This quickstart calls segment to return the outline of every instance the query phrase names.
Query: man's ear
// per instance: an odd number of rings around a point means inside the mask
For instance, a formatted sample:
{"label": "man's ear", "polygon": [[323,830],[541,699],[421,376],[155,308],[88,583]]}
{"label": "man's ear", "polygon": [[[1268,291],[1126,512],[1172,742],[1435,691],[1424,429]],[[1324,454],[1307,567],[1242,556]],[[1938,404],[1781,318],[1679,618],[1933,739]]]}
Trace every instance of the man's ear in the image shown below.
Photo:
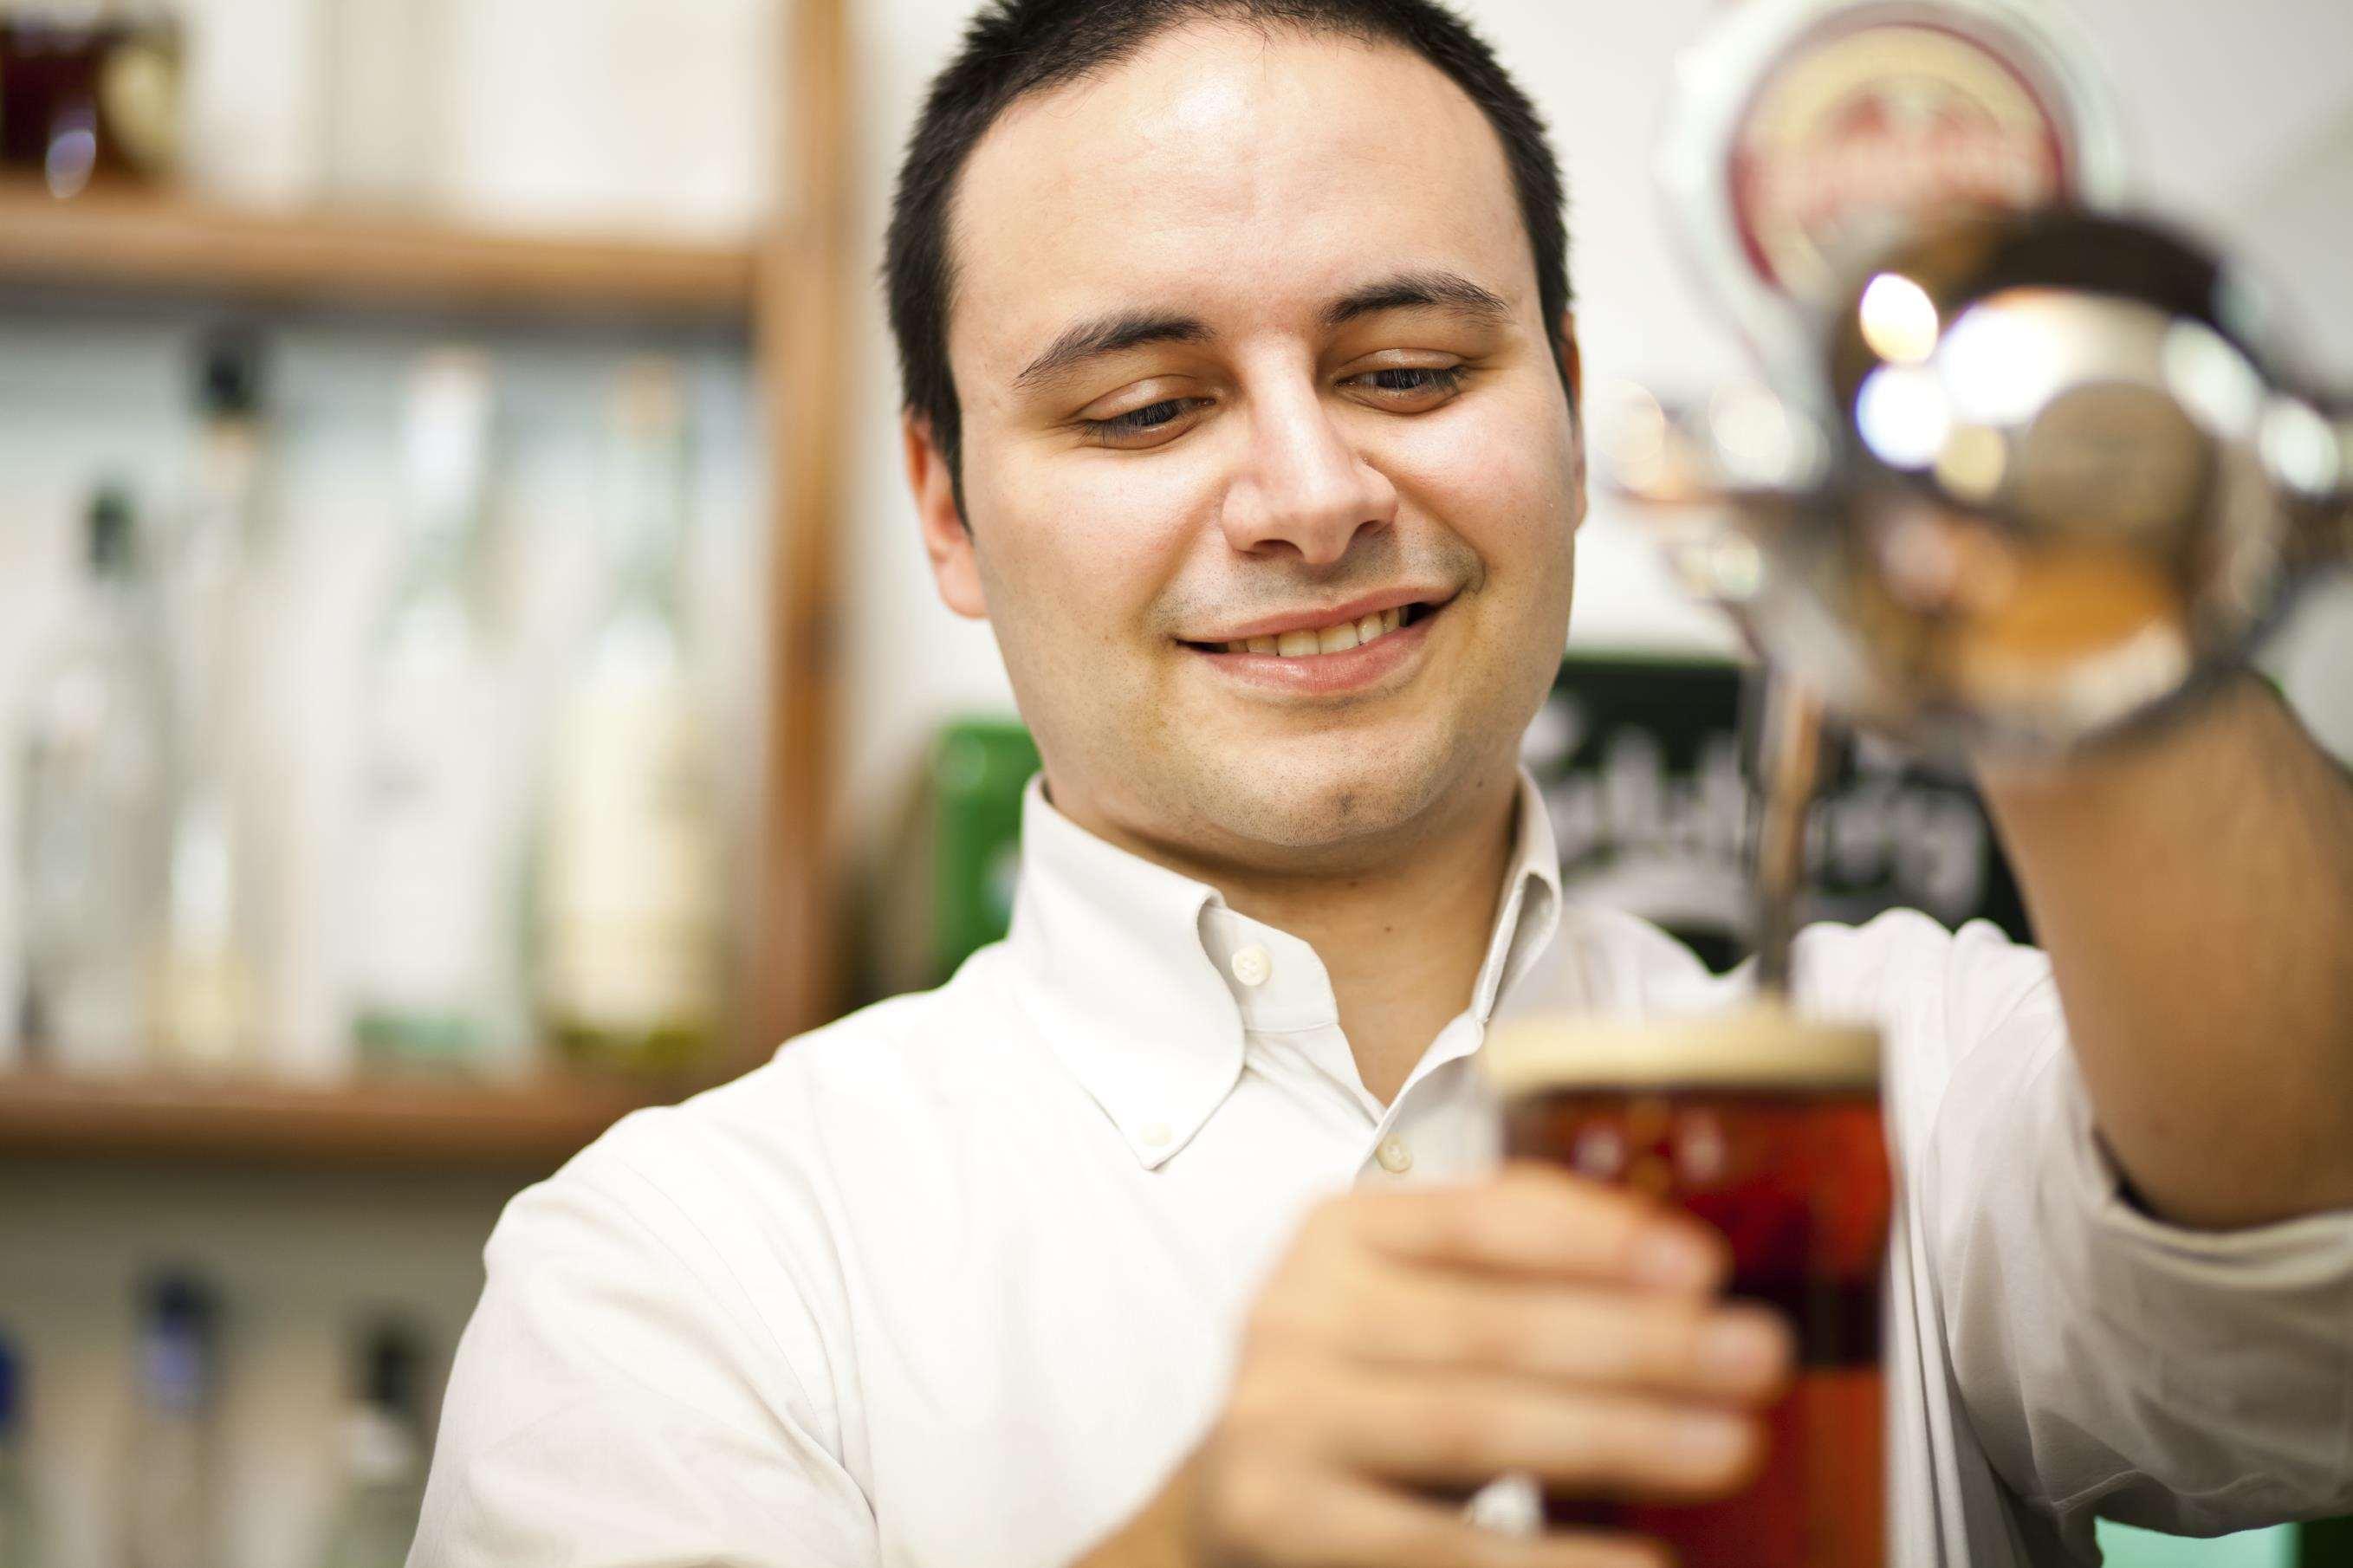
{"label": "man's ear", "polygon": [[1588,454],[1586,427],[1583,421],[1581,351],[1577,333],[1574,310],[1565,310],[1560,318],[1556,349],[1569,399],[1574,454],[1576,511],[1571,529],[1581,525],[1587,513]]}
{"label": "man's ear", "polygon": [[902,416],[902,440],[908,480],[917,513],[919,528],[941,599],[955,613],[973,619],[986,619],[987,608],[971,535],[959,512],[948,464],[934,440],[929,422],[911,410]]}
{"label": "man's ear", "polygon": [[1576,316],[1573,308],[1563,311],[1558,324],[1556,350],[1570,398],[1572,417],[1582,423],[1582,376],[1581,352],[1576,330]]}

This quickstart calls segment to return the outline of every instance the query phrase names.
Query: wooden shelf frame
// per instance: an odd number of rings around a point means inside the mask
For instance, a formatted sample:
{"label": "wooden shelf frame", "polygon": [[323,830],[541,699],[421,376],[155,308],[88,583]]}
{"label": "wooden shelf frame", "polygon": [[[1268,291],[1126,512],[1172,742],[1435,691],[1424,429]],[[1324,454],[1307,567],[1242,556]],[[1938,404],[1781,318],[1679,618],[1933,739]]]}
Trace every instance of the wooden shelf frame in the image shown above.
{"label": "wooden shelf frame", "polygon": [[385,217],[249,215],[162,195],[92,191],[61,203],[37,187],[0,181],[0,287],[219,298],[248,305],[471,311],[512,317],[721,325],[747,333],[767,461],[769,729],[759,836],[760,887],[741,1031],[700,1081],[660,1091],[560,1079],[514,1089],[372,1081],[336,1089],[159,1077],[106,1083],[0,1072],[0,1159],[26,1155],[338,1165],[550,1168],[627,1111],[749,1070],[785,1040],[833,1018],[843,1000],[840,855],[833,840],[839,637],[838,563],[844,409],[851,405],[848,331],[863,277],[852,256],[848,0],[782,0],[785,203],[753,243],[727,246],[508,236]]}
{"label": "wooden shelf frame", "polygon": [[628,316],[741,325],[754,310],[757,259],[752,247],[519,236],[342,214],[281,215],[240,212],[166,195],[125,191],[92,192],[61,203],[36,184],[0,181],[0,279],[18,285],[203,295],[262,305],[311,304],[346,308],[445,309],[555,317]]}
{"label": "wooden shelf frame", "polygon": [[0,1076],[0,1159],[159,1160],[223,1165],[489,1171],[546,1173],[633,1109],[677,1099],[676,1089],[559,1076],[509,1085],[384,1078],[332,1086],[292,1085],[251,1079],[153,1076],[102,1078],[23,1071]]}
{"label": "wooden shelf frame", "polygon": [[772,507],[769,788],[763,848],[763,956],[736,1071],[754,1066],[783,1041],[836,1017],[846,997],[843,861],[836,837],[839,687],[842,648],[839,549],[848,431],[842,411],[859,405],[847,327],[860,310],[863,268],[856,265],[849,171],[856,165],[849,102],[849,0],[786,0],[791,8],[782,74],[790,85],[780,166],[791,172],[793,203],[764,244],[755,295],[754,358],[765,399]]}

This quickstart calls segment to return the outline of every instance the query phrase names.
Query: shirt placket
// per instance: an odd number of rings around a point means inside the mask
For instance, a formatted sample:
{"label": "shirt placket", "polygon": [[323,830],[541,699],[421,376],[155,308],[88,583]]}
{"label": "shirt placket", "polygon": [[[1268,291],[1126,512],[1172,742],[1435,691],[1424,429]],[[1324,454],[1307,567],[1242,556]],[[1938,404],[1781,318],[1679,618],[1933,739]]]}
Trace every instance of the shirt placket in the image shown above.
{"label": "shirt placket", "polygon": [[1467,1011],[1450,1022],[1433,1041],[1430,1050],[1376,1122],[1357,1172],[1359,1183],[1371,1184],[1450,1179],[1469,1174],[1482,1161],[1465,1156],[1476,1142],[1463,1128],[1451,1124],[1466,1113],[1459,1076],[1467,1069],[1461,1065],[1483,1043],[1484,1026],[1475,1014]]}

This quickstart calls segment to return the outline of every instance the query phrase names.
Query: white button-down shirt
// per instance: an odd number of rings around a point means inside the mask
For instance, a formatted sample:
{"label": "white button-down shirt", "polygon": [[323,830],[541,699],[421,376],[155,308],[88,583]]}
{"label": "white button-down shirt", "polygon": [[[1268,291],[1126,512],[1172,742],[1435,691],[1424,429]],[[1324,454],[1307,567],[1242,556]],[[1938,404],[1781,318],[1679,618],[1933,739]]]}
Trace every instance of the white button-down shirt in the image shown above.
{"label": "white button-down shirt", "polygon": [[[1474,994],[1385,1107],[1359,1079],[1323,963],[1307,943],[1229,910],[1214,889],[1127,855],[1062,818],[1032,783],[1014,930],[936,992],[884,1002],[786,1047],[770,1065],[678,1107],[637,1113],[508,1208],[488,1247],[488,1288],[459,1352],[412,1568],[1057,1568],[1131,1517],[1202,1435],[1221,1403],[1242,1314],[1309,1204],[1348,1185],[1473,1174],[1495,1159],[1494,1108],[1473,1059],[1495,1015],[1543,1008],[1658,1016],[1725,1005],[1739,989],[1642,921],[1561,903],[1554,844],[1534,786],[1523,779],[1517,849]],[[1978,923],[1957,933],[1907,912],[1802,934],[1796,964],[1800,1005],[1881,1024],[1890,1134],[1905,1181],[1890,1262],[1891,1529],[1901,1564],[2090,1563],[2095,1513],[2193,1533],[2353,1507],[2353,1215],[2327,1215],[2225,1235],[2172,1229],[2128,1206],[2093,1133],[2044,957]]]}

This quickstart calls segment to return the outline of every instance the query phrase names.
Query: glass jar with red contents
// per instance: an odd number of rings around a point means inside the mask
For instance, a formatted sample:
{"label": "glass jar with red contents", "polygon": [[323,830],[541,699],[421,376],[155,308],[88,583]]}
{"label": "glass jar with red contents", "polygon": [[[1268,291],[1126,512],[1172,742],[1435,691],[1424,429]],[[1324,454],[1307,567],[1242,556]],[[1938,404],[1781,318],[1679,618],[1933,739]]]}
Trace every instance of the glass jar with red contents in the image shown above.
{"label": "glass jar with red contents", "polygon": [[168,14],[149,7],[53,4],[11,6],[0,13],[0,168],[36,174],[58,198],[74,196],[95,184],[162,181],[175,170],[180,148],[180,110],[183,53],[178,26]]}
{"label": "glass jar with red contents", "polygon": [[1800,1020],[1776,1005],[1758,1005],[1732,1014],[1633,1025],[1565,1018],[1499,1026],[1483,1056],[1504,1100],[1505,1154],[1562,1165],[1591,1179],[1632,1187],[1704,1219],[1725,1235],[1735,1261],[1728,1292],[1776,1307],[1796,1331],[1799,1364],[1790,1390],[1768,1413],[1769,1450],[1760,1475],[1734,1497],[1704,1505],[1627,1499],[1547,1497],[1549,1522],[1624,1530],[1666,1541],[1688,1568],[1876,1568],[1885,1558],[1882,1354],[1883,1267],[1894,1194],[1878,1098],[1878,1037],[1871,1028]]}

